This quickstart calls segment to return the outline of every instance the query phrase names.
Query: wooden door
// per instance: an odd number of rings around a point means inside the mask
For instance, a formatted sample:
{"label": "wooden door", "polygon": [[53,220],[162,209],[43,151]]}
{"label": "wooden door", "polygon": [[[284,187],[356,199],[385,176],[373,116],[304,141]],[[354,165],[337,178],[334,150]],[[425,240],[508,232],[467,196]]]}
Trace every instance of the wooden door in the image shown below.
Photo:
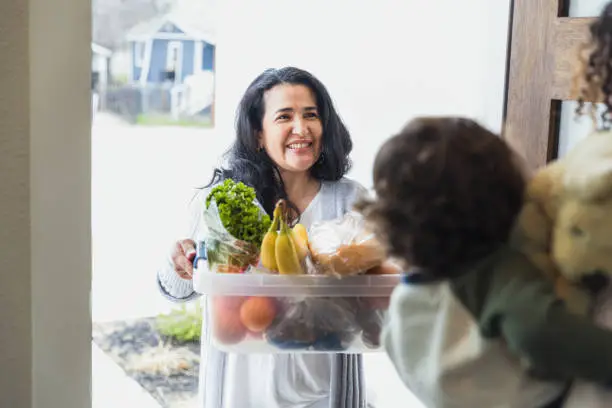
{"label": "wooden door", "polygon": [[559,126],[562,101],[570,100],[571,85],[574,63],[577,58],[577,47],[588,38],[588,26],[595,18],[568,18],[570,0],[512,0],[511,5],[506,90],[504,115],[505,123],[503,137],[525,157],[531,168],[537,168],[557,157],[559,137]]}

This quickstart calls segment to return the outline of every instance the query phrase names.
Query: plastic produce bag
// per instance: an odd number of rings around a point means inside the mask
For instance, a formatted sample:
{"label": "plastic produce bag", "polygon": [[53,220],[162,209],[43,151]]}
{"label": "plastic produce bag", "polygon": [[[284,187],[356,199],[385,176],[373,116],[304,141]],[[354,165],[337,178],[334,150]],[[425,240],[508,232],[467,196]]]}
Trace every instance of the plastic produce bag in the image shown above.
{"label": "plastic produce bag", "polygon": [[360,330],[356,318],[356,311],[353,299],[341,298],[317,298],[313,297],[300,300],[291,298],[279,299],[281,303],[281,309],[272,325],[268,328],[264,334],[266,341],[281,349],[300,349],[324,351],[341,351],[349,347]]}
{"label": "plastic produce bag", "polygon": [[[245,273],[249,268],[257,265],[259,257],[259,249],[255,244],[238,239],[231,235],[222,223],[216,201],[213,199],[207,209],[204,210],[203,218],[208,230],[204,240],[207,254],[209,270],[216,273]],[[265,212],[258,203],[256,203],[261,210],[260,216],[264,217]]]}
{"label": "plastic produce bag", "polygon": [[368,298],[362,298],[356,317],[356,321],[362,331],[361,334],[361,339],[365,346],[371,349],[374,349],[380,347],[381,336],[384,319],[385,308],[377,308]]}
{"label": "plastic produce bag", "polygon": [[270,344],[282,350],[331,351],[341,352],[348,349],[359,339],[365,347],[373,349],[380,347],[380,336],[384,319],[384,309],[378,308],[365,298],[347,297],[338,297],[316,298],[312,297],[299,300],[289,298],[277,299],[280,305],[279,311],[273,323],[264,333],[264,339]]}
{"label": "plastic produce bag", "polygon": [[309,233],[311,256],[321,273],[342,276],[359,274],[382,264],[385,259],[385,250],[375,237],[374,233],[366,228],[365,221],[361,215],[355,212],[350,212],[338,219],[316,223],[312,226]]}

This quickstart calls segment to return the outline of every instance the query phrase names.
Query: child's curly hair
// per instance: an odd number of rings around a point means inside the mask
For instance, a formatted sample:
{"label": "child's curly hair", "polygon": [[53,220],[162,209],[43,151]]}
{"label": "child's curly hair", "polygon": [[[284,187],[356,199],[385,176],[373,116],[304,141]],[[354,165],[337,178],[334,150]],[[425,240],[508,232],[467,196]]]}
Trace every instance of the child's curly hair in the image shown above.
{"label": "child's curly hair", "polygon": [[601,102],[606,106],[601,115],[601,129],[609,129],[612,124],[612,58],[612,2],[609,2],[595,21],[589,27],[589,39],[580,49],[577,68],[573,80],[572,97],[577,98],[578,104],[575,114],[580,115],[587,113],[597,128],[597,107],[594,103]]}
{"label": "child's curly hair", "polygon": [[471,120],[451,117],[419,118],[412,121],[397,135],[385,142],[377,154],[374,165],[374,187],[377,199],[358,202],[357,208],[371,224],[391,256],[412,265],[427,269],[441,277],[450,276],[464,265],[489,254],[507,240],[516,217],[521,208],[526,181],[517,156],[502,139]]}

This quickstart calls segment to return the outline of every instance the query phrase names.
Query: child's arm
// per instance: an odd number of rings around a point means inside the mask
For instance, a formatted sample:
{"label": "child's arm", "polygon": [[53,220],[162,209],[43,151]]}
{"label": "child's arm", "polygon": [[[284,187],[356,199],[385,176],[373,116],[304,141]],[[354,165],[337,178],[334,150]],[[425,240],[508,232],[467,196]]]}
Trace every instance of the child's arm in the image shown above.
{"label": "child's arm", "polygon": [[485,267],[470,274],[469,285],[465,282],[456,284],[457,293],[476,316],[485,337],[503,337],[511,350],[527,360],[538,371],[549,373],[558,378],[580,378],[601,383],[612,381],[612,332],[598,327],[586,317],[582,317],[569,312],[564,303],[555,296],[553,286],[523,255],[509,251],[501,254],[494,268]]}

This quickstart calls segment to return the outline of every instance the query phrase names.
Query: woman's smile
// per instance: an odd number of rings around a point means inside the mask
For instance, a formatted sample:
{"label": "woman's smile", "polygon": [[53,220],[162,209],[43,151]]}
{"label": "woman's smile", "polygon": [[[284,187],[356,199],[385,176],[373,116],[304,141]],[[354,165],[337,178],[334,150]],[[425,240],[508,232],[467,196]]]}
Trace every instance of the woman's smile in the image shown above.
{"label": "woman's smile", "polygon": [[288,144],[286,147],[291,153],[299,155],[306,154],[312,154],[313,150],[313,145],[312,141],[302,140],[304,141],[294,141]]}

